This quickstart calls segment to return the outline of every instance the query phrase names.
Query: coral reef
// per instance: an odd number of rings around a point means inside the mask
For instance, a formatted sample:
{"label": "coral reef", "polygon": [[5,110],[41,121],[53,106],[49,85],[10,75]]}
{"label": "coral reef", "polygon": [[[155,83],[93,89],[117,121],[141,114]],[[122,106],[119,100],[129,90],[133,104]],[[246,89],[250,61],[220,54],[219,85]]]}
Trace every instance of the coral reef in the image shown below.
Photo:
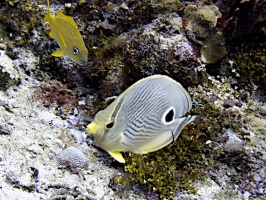
{"label": "coral reef", "polygon": [[71,146],[65,149],[55,156],[55,159],[58,165],[64,166],[69,168],[72,173],[80,175],[83,179],[84,180],[85,180],[85,176],[83,172],[82,172],[80,168],[88,168],[89,161],[85,154],[79,149],[73,146]]}
{"label": "coral reef", "polygon": [[[79,1],[67,3],[60,1],[51,1],[51,13],[57,13],[61,8],[65,14],[73,17],[89,51],[87,66],[78,66],[65,58],[56,58],[49,56],[58,46],[49,36],[49,26],[43,26],[42,21],[47,9],[46,1],[8,0],[0,3],[0,135],[1,139],[0,166],[0,199],[47,199],[170,199],[264,199],[265,193],[266,128],[265,117],[266,113],[265,44],[265,0],[233,0],[197,1],[169,0],[165,1],[153,0],[136,1],[130,0]],[[167,75],[184,85],[192,97],[193,107],[190,114],[198,116],[195,122],[182,131],[178,140],[169,146],[159,151],[141,156],[125,153],[126,165],[118,164],[96,145],[90,135],[85,136],[84,129],[97,111],[106,107],[110,102],[110,98],[121,93],[130,85],[141,78],[158,73]],[[87,169],[80,169],[75,162],[65,161],[70,171],[55,165],[52,157],[68,146],[78,146],[86,155],[90,164]]]}

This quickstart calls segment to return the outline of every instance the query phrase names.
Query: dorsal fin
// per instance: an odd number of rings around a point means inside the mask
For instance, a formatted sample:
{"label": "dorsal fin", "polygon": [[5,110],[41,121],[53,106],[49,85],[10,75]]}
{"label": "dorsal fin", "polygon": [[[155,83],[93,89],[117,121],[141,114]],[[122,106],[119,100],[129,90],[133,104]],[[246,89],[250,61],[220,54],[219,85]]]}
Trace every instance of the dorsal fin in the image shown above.
{"label": "dorsal fin", "polygon": [[61,9],[55,17],[55,19],[60,18],[65,20],[69,23],[71,24],[78,29],[78,28],[73,18],[64,14],[62,10]]}

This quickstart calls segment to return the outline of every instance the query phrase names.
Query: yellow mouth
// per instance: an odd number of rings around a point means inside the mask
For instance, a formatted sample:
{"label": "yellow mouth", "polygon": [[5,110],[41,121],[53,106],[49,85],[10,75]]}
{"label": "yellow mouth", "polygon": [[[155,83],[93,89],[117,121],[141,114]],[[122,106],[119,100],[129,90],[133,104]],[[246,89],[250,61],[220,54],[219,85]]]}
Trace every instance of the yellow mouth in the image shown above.
{"label": "yellow mouth", "polygon": [[90,134],[96,134],[102,127],[102,125],[98,124],[97,124],[94,122],[93,122],[89,124],[86,129],[86,132]]}

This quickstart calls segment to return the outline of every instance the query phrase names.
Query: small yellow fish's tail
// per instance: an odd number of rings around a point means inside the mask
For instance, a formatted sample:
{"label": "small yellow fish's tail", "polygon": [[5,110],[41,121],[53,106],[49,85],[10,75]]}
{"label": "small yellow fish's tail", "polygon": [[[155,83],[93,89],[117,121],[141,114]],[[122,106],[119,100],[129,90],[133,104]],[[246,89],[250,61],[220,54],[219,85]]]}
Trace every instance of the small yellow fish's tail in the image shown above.
{"label": "small yellow fish's tail", "polygon": [[50,11],[50,5],[49,0],[47,0],[48,11],[43,20],[43,22],[49,22],[52,17]]}
{"label": "small yellow fish's tail", "polygon": [[50,6],[49,0],[47,0],[48,10],[49,12]]}

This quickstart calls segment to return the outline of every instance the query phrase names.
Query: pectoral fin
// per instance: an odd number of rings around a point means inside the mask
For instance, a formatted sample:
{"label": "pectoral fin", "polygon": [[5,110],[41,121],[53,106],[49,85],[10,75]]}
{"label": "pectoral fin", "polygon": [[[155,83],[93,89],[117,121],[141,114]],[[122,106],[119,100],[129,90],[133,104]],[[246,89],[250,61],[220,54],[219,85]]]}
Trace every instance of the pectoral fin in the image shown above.
{"label": "pectoral fin", "polygon": [[120,152],[113,152],[109,151],[108,153],[116,160],[121,163],[125,163],[125,160]]}
{"label": "pectoral fin", "polygon": [[52,56],[59,57],[64,56],[65,55],[63,51],[60,49],[55,50],[52,54]]}

